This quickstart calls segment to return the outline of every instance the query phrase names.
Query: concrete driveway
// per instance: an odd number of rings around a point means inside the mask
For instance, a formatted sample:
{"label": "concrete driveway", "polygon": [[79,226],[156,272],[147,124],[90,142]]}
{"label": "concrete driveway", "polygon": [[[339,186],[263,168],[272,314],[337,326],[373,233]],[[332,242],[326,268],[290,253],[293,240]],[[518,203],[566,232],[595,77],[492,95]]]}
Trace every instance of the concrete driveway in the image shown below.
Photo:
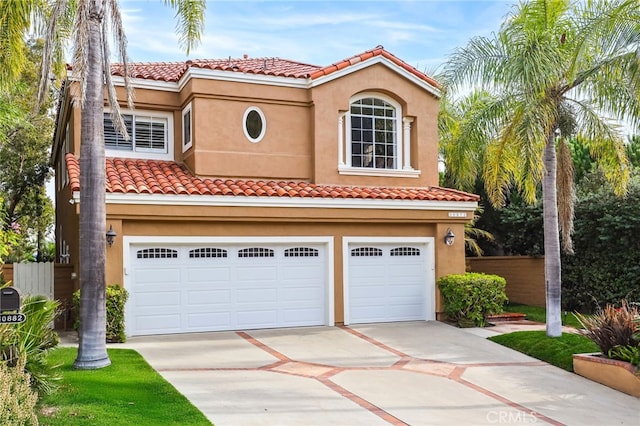
{"label": "concrete driveway", "polygon": [[143,355],[146,360],[208,417],[216,425],[465,425],[518,424],[589,425],[640,424],[640,400],[603,386],[498,345],[472,333],[437,322],[411,322],[347,327],[326,327],[135,337],[119,347],[131,347]]}

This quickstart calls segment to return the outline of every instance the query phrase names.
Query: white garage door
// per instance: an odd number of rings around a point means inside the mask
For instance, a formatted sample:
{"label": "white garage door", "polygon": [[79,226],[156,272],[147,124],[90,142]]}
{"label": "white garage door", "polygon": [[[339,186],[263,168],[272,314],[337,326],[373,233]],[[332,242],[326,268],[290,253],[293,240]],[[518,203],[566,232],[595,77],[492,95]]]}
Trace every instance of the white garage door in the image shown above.
{"label": "white garage door", "polygon": [[349,244],[348,255],[348,323],[365,323],[421,320],[434,319],[433,299],[433,288],[428,279],[428,263],[433,259],[429,259],[425,244],[368,244]]}
{"label": "white garage door", "polygon": [[151,245],[131,245],[130,299],[127,308],[127,329],[129,335],[142,335],[210,331],[321,325],[326,323],[326,248],[322,245],[305,244],[279,245],[210,245],[204,244],[184,246],[155,244]]}

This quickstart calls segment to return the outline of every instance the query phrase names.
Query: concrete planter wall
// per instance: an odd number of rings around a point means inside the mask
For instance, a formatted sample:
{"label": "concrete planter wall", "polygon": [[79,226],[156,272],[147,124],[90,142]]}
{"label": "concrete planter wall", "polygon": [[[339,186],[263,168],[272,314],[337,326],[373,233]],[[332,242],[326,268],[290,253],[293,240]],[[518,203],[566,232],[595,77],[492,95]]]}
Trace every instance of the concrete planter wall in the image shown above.
{"label": "concrete planter wall", "polygon": [[629,363],[622,361],[607,358],[598,353],[592,354],[573,354],[573,361],[574,372],[589,379],[633,396],[640,398],[640,378],[637,368]]}

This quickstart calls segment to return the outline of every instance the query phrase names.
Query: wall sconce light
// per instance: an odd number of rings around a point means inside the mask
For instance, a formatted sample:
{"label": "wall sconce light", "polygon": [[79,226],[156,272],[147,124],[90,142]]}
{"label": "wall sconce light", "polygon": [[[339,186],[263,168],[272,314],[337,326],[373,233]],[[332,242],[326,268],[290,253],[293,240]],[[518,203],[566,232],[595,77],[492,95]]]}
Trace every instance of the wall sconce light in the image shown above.
{"label": "wall sconce light", "polygon": [[117,235],[115,231],[113,229],[111,224],[110,227],[108,231],[106,233],[106,241],[109,247],[111,247],[113,244]]}
{"label": "wall sconce light", "polygon": [[446,245],[450,246],[454,244],[455,236],[450,227],[448,229],[444,237],[444,241]]}

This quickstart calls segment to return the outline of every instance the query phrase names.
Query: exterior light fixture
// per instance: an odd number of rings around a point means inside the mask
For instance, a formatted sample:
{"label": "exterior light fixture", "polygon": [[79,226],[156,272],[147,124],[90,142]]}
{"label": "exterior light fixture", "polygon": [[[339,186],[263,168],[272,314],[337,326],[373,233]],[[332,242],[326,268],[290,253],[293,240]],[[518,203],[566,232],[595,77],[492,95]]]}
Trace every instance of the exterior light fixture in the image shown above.
{"label": "exterior light fixture", "polygon": [[448,229],[444,237],[444,241],[446,245],[450,246],[454,244],[455,236],[450,227]]}
{"label": "exterior light fixture", "polygon": [[111,224],[110,227],[108,231],[106,233],[106,241],[109,247],[111,247],[113,244],[117,235],[115,231],[113,229]]}

